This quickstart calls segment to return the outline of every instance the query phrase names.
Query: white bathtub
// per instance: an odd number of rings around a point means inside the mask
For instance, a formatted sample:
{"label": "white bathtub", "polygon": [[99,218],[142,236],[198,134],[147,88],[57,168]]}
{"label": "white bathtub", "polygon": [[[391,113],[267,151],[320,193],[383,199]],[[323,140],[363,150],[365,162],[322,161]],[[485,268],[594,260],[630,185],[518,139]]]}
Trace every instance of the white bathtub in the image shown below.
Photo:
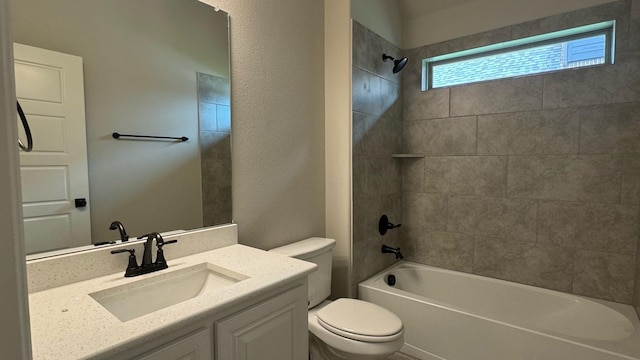
{"label": "white bathtub", "polygon": [[[402,261],[359,284],[359,297],[387,308],[398,315],[405,324],[405,345],[401,351],[425,360],[623,360],[640,359],[640,323],[632,307],[490,278]],[[387,284],[389,274],[395,275],[396,284],[392,287]]]}

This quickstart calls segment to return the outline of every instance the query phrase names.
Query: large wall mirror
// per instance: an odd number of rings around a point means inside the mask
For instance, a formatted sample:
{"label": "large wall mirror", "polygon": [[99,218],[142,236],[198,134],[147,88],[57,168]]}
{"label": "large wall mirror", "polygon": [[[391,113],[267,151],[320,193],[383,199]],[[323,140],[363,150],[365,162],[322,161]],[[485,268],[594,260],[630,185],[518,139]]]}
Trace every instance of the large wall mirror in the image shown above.
{"label": "large wall mirror", "polygon": [[[131,237],[148,233],[190,229],[231,222],[230,100],[228,14],[196,0],[12,0],[12,10],[17,96],[31,124],[34,141],[34,152],[20,153],[26,254],[40,254],[61,249],[91,248],[94,244],[119,240],[119,232],[108,229],[115,219],[122,223]],[[127,135],[186,137],[187,141],[163,139],[112,137],[114,132]]]}

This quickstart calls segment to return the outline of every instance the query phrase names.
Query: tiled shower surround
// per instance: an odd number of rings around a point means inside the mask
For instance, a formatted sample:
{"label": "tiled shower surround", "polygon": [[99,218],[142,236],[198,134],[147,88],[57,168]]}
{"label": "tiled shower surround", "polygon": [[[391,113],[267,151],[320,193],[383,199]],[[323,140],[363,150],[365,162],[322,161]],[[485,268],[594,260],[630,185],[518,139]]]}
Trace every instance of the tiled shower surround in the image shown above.
{"label": "tiled shower surround", "polygon": [[398,58],[402,56],[403,51],[358,23],[353,21],[353,132],[353,163],[353,273],[352,290],[354,294],[358,283],[395,262],[393,254],[381,254],[382,244],[396,247],[400,245],[400,229],[392,229],[383,237],[378,232],[378,222],[381,215],[386,214],[393,224],[401,223],[402,214],[401,163],[396,159],[392,159],[390,155],[402,151],[402,130],[401,73],[392,74],[393,61],[382,62],[382,53]]}
{"label": "tiled shower surround", "polygon": [[209,226],[230,223],[232,219],[231,184],[231,154],[230,131],[230,84],[229,79],[201,73],[197,73],[199,117],[199,129],[202,179],[203,207],[203,226]]}
{"label": "tiled shower surround", "polygon": [[[357,180],[363,177],[384,183],[385,194],[395,194],[401,188],[402,202],[388,209],[402,208],[399,243],[407,260],[431,265],[629,304],[640,305],[640,263],[638,238],[640,199],[640,0],[623,0],[405,51],[409,63],[403,72],[402,101],[402,151],[389,141],[397,135],[377,136],[378,143],[367,143],[365,151],[356,138],[366,138],[358,124],[356,103],[373,102],[361,99],[359,67],[354,67],[354,195],[354,234],[354,267],[357,281],[371,275],[381,267],[380,255],[358,254],[361,249],[376,246],[379,239],[370,233],[373,213],[365,221],[358,215],[373,211],[374,205],[366,205],[372,190],[370,183]],[[421,92],[421,59],[485,45],[608,20],[616,20],[616,47],[615,64],[431,90]],[[357,57],[364,52],[354,23],[354,64],[360,63]],[[424,154],[424,159],[388,159],[395,152]],[[370,153],[391,162],[387,168],[370,164]],[[394,175],[398,165],[402,167],[400,185]],[[357,161],[364,150],[367,161]],[[362,237],[365,226],[369,237]]]}

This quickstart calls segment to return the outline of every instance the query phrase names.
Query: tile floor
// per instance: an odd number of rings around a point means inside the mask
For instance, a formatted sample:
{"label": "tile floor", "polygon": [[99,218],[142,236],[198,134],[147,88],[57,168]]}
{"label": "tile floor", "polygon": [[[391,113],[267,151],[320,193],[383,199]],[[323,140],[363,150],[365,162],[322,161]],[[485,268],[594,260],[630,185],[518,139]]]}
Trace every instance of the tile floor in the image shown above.
{"label": "tile floor", "polygon": [[416,358],[406,354],[399,352],[397,352],[397,353],[389,357],[388,360],[420,360]]}

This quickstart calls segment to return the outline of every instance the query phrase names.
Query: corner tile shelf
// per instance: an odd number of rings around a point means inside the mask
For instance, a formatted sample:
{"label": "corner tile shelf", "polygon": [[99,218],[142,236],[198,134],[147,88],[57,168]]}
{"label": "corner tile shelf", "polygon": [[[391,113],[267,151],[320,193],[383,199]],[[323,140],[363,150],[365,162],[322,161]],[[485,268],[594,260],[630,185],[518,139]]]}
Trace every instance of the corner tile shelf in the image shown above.
{"label": "corner tile shelf", "polygon": [[424,155],[422,154],[405,154],[399,153],[401,154],[392,154],[391,157],[394,158],[424,158]]}

